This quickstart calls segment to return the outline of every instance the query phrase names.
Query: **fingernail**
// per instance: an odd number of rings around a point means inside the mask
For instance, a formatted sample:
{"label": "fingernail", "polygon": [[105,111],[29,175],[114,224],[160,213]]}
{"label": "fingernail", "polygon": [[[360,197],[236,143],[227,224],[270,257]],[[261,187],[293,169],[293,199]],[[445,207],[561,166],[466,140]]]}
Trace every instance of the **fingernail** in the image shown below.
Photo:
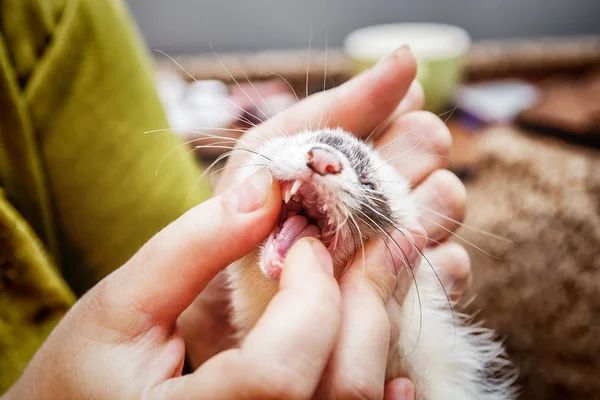
{"label": "fingernail", "polygon": [[403,44],[403,45],[399,47],[396,51],[396,55],[397,54],[408,51],[409,52],[411,51],[410,46],[409,44]]}
{"label": "fingernail", "polygon": [[315,255],[318,260],[324,271],[333,276],[333,265],[331,256],[326,248],[320,241],[316,240],[311,240],[311,245],[313,249]]}
{"label": "fingernail", "polygon": [[413,383],[409,379],[403,378],[397,378],[397,379],[389,383],[388,389],[386,389],[386,394],[384,398],[387,400],[415,400],[416,396],[416,391]]}
{"label": "fingernail", "polygon": [[390,58],[400,56],[404,57],[407,53],[410,54],[411,52],[410,46],[408,44],[404,44],[398,48],[392,53]]}
{"label": "fingernail", "polygon": [[234,212],[245,213],[250,213],[259,209],[265,205],[269,197],[272,184],[272,178],[268,168],[260,168],[244,181],[232,189],[228,195],[226,195],[225,202],[228,209]]}
{"label": "fingernail", "polygon": [[398,48],[394,51],[381,58],[376,64],[376,66],[379,66],[384,64],[388,61],[393,59],[398,56],[402,56],[408,52],[410,52],[410,48],[406,43]]}
{"label": "fingernail", "polygon": [[404,397],[403,398],[407,400],[414,400],[416,397],[415,389],[412,383],[408,383],[404,385],[403,392]]}

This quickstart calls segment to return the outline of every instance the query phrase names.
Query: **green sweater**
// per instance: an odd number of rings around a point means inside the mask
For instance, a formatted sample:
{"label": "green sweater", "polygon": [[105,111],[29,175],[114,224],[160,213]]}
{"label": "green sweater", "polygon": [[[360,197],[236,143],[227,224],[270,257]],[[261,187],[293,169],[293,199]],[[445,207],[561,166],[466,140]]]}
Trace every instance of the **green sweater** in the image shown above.
{"label": "green sweater", "polygon": [[152,235],[191,207],[209,196],[207,186],[197,183],[199,168],[185,147],[180,147],[165,159],[157,173],[157,167],[165,155],[181,143],[171,132],[147,134],[143,132],[169,127],[155,90],[150,59],[123,3],[118,0],[0,0],[0,395],[11,385],[48,334],[77,298],[102,278],[123,263]]}

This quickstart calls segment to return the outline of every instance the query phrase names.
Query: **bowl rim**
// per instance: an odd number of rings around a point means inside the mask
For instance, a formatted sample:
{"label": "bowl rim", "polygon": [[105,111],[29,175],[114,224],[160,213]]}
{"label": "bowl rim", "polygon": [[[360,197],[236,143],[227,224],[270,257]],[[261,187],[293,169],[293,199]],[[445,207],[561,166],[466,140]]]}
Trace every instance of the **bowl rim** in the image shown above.
{"label": "bowl rim", "polygon": [[[410,47],[415,57],[430,60],[445,60],[459,57],[467,53],[472,43],[470,36],[466,30],[458,26],[448,24],[421,22],[395,23],[366,26],[350,32],[346,37],[343,44],[344,53],[353,60],[375,61],[393,51],[404,43],[389,37],[402,34],[421,31],[427,31],[439,34],[447,41],[453,41],[452,48],[446,48],[436,52],[425,49],[420,49],[416,46]],[[372,46],[373,40],[386,40],[389,42],[376,46]]]}

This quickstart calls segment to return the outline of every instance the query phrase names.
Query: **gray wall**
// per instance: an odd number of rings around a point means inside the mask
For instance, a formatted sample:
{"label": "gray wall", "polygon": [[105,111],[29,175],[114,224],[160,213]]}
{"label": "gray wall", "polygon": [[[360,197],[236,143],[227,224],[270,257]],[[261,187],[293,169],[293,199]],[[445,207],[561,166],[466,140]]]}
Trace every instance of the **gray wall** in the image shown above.
{"label": "gray wall", "polygon": [[503,38],[546,35],[558,35],[600,33],[600,0],[128,0],[132,12],[151,47],[171,54],[210,51],[209,43],[213,44],[218,52],[275,48],[307,48],[311,29],[314,33],[313,48],[324,48],[326,33],[328,46],[337,46],[341,44],[345,35],[356,28],[372,24],[395,22],[441,22],[459,25],[468,30],[475,39]]}

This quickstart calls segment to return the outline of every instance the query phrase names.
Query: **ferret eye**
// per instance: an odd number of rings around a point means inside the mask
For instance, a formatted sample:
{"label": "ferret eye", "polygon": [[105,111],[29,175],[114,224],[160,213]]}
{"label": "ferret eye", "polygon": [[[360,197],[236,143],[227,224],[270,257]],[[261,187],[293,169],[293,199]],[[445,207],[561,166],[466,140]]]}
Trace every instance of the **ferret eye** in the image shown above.
{"label": "ferret eye", "polygon": [[362,183],[363,190],[364,189],[370,191],[375,191],[375,185],[371,183],[365,182],[367,183]]}

